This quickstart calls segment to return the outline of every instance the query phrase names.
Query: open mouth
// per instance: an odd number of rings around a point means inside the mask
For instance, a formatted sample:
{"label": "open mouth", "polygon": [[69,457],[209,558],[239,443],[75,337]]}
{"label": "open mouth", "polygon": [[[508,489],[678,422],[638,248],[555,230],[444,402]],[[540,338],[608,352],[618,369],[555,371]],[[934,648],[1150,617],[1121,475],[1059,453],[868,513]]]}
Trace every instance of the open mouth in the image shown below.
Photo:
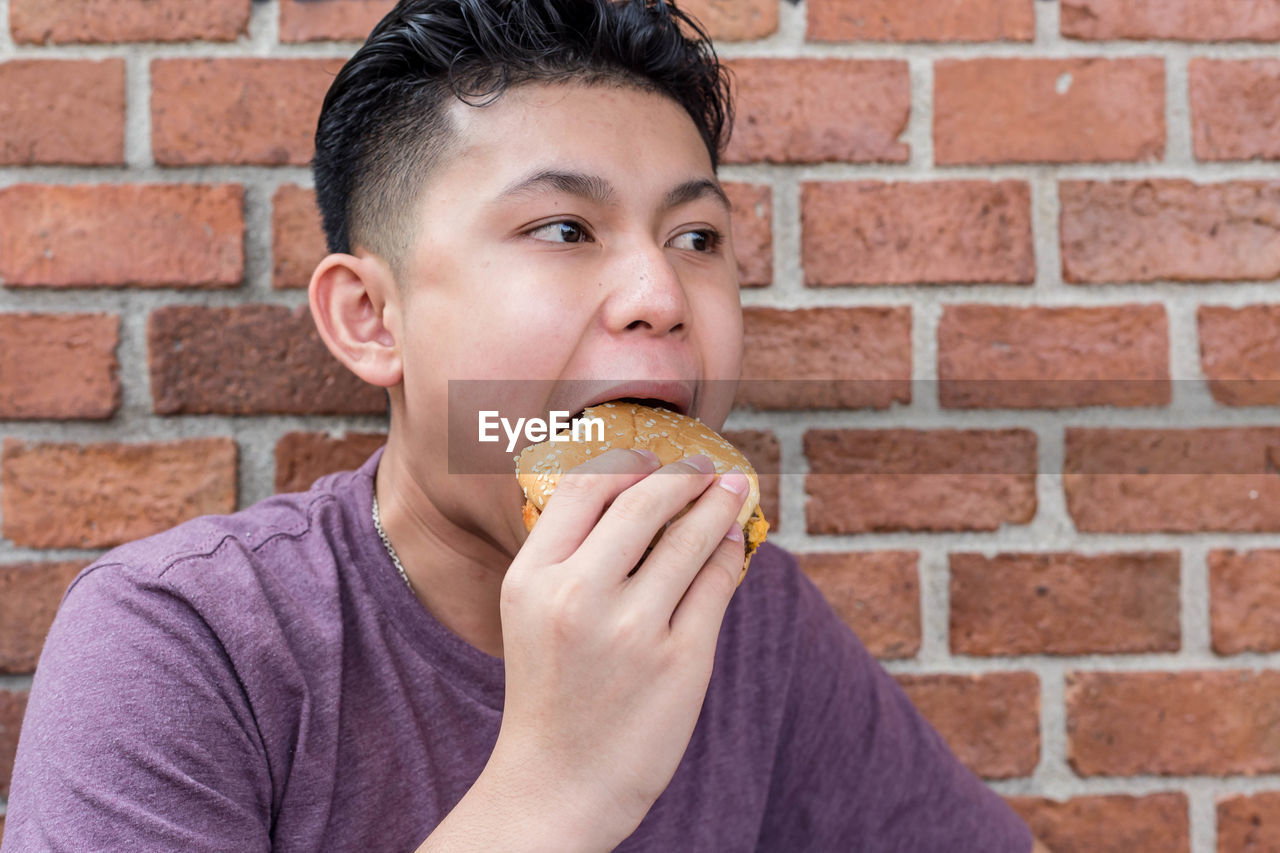
{"label": "open mouth", "polygon": [[648,397],[633,397],[627,396],[594,403],[574,413],[571,418],[571,423],[579,420],[587,408],[615,403],[628,403],[661,409],[683,415],[688,413],[677,403],[660,398]]}

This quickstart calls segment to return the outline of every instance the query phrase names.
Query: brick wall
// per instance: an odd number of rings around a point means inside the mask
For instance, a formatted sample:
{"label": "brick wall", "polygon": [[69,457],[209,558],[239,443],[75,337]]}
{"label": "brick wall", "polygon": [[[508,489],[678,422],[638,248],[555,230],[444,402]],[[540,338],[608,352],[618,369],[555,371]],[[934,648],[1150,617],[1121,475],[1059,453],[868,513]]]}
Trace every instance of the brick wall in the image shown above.
{"label": "brick wall", "polygon": [[[785,544],[971,768],[1013,803],[1055,851],[1248,851],[1280,848],[1280,244],[1280,1],[1246,0],[692,0],[738,75],[740,121],[722,173],[736,205],[751,379],[824,380],[754,386],[728,426],[762,466],[783,472],[765,491]],[[386,0],[0,0],[0,228],[0,799],[7,793],[14,743],[43,635],[69,578],[104,549],[201,513],[229,511],[361,460],[377,445],[382,399],[337,368],[312,333],[303,289],[322,248],[305,163],[325,81],[389,4]]]}

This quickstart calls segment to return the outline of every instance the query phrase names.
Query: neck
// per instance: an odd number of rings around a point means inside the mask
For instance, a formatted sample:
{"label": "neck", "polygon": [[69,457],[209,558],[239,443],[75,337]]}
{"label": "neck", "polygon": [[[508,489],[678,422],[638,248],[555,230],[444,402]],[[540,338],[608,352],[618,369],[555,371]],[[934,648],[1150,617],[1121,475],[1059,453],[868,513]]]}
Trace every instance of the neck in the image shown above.
{"label": "neck", "polygon": [[503,657],[500,605],[501,584],[514,554],[493,541],[488,535],[451,517],[450,509],[431,499],[431,488],[416,479],[403,451],[403,442],[396,440],[393,431],[379,464],[375,484],[382,525],[418,599],[441,624],[473,646],[493,656]]}

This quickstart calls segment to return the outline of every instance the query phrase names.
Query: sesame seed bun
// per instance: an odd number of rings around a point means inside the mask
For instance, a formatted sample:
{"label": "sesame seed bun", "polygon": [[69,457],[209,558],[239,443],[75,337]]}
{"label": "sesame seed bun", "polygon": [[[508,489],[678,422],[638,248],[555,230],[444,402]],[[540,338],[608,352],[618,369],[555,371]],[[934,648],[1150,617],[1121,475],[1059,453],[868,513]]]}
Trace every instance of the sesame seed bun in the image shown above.
{"label": "sesame seed bun", "polygon": [[745,456],[721,436],[696,419],[665,410],[623,401],[614,401],[587,408],[581,416],[585,419],[599,419],[604,423],[603,440],[593,430],[590,441],[547,441],[526,447],[516,458],[516,475],[526,499],[523,515],[526,528],[532,530],[563,473],[614,448],[646,449],[656,453],[661,464],[666,465],[688,456],[703,454],[711,459],[718,475],[737,467],[748,477],[749,493],[737,519],[745,538],[745,558],[740,583],[755,550],[765,539],[769,525],[759,507],[759,478]]}

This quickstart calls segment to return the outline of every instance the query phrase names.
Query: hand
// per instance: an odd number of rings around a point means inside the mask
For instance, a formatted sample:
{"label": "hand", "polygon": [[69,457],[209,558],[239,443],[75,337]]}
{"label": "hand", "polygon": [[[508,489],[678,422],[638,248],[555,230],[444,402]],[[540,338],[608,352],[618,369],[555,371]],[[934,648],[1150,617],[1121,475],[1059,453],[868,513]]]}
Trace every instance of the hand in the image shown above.
{"label": "hand", "polygon": [[[705,456],[682,460],[656,471],[657,459],[632,450],[613,450],[569,472],[561,480],[531,534],[507,572],[502,586],[501,611],[506,677],[505,707],[498,741],[485,772],[555,799],[553,813],[573,815],[573,825],[597,828],[608,845],[619,843],[635,828],[670,781],[688,745],[709,684],[720,625],[745,561],[742,536],[736,520],[749,486],[741,471],[717,477]],[[694,505],[668,527],[636,573],[628,577],[657,532],[692,501]]]}

